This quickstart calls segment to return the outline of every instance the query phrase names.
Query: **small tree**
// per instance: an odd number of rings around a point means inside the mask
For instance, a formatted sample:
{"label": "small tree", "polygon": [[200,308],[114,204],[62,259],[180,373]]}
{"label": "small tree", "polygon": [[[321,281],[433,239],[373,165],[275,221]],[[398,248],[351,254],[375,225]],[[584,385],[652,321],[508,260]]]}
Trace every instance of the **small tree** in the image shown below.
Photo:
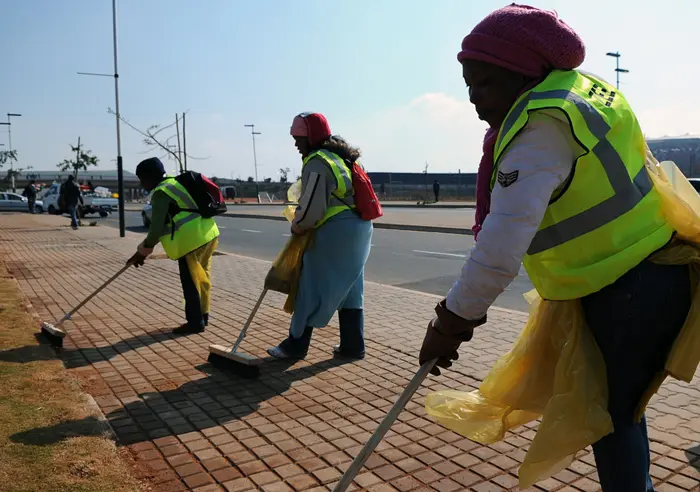
{"label": "small tree", "polygon": [[87,171],[90,166],[97,166],[99,159],[93,155],[91,150],[83,150],[83,145],[81,144],[79,138],[77,146],[70,145],[71,151],[76,154],[74,159],[65,159],[56,165],[62,172],[71,171],[76,181],[80,171]]}
{"label": "small tree", "polygon": [[250,176],[247,178],[247,182],[249,183],[253,183],[255,181],[254,178],[255,177]]}
{"label": "small tree", "polygon": [[287,183],[288,181],[288,175],[291,171],[291,169],[287,167],[288,168],[280,168],[279,173],[280,171],[280,183]]}
{"label": "small tree", "polygon": [[2,150],[4,151],[0,151],[0,168],[1,168],[8,162],[17,162],[17,155],[18,155],[16,150],[11,151],[7,150]]}
{"label": "small tree", "polygon": [[[0,168],[2,168],[6,163],[10,162],[10,169],[6,173],[4,180],[7,183],[12,186],[12,191],[15,191],[14,187],[14,183],[17,178],[21,175],[25,168],[19,168],[13,167],[16,165],[17,159],[18,154],[16,150],[10,151],[0,151]],[[31,169],[31,166],[27,168],[27,169]]]}
{"label": "small tree", "polygon": [[272,182],[272,178],[268,178],[270,177],[264,179],[264,183],[270,183]]}

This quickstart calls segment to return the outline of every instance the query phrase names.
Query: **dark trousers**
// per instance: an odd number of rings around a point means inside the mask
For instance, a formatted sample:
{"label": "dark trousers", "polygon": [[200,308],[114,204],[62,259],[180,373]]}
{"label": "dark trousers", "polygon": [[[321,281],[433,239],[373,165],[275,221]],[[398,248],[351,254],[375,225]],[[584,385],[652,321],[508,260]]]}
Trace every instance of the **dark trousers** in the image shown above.
{"label": "dark trousers", "polygon": [[661,266],[645,260],[611,285],[582,299],[584,315],[604,358],[606,365],[609,398],[608,407],[615,431],[593,445],[594,453],[602,489],[606,492],[646,492],[655,490],[649,474],[650,456],[646,419],[636,422],[634,416],[636,407],[655,376],[664,368],[666,359],[674,341],[686,319],[691,303],[691,290],[688,266]]}
{"label": "dark trousers", "polygon": [[73,228],[77,228],[79,224],[78,221],[78,206],[69,204],[67,207],[68,214],[70,215],[71,219],[71,225]]}
{"label": "dark trousers", "polygon": [[179,272],[185,300],[185,314],[187,322],[190,326],[206,326],[208,323],[208,313],[203,313],[202,311],[200,294],[195,284],[187,262],[186,257],[178,259]]}
{"label": "dark trousers", "polygon": [[32,214],[36,213],[35,212],[35,207],[36,199],[33,197],[28,197],[28,212]]}
{"label": "dark trousers", "polygon": [[[340,346],[345,353],[355,355],[364,354],[365,350],[364,337],[364,320],[363,309],[349,309],[343,308],[338,311],[340,334]],[[290,330],[288,338],[283,341],[280,346],[288,354],[293,356],[304,357],[308,351],[313,333],[313,327],[306,327],[301,337],[297,338],[293,337]]]}

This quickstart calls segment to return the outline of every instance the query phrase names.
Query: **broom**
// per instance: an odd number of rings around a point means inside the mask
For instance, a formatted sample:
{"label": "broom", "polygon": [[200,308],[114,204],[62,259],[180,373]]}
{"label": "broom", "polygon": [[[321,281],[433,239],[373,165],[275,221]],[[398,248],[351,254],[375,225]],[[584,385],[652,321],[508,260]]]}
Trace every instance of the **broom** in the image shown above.
{"label": "broom", "polygon": [[423,364],[398,398],[378,427],[368,440],[364,446],[345,472],[340,480],[332,490],[332,492],[342,492],[346,491],[371,455],[395,421],[405,406],[421,385],[437,361],[437,359],[433,359]]}
{"label": "broom", "polygon": [[62,329],[60,327],[65,321],[70,320],[73,314],[74,314],[82,307],[129,268],[132,264],[127,264],[116,273],[93,292],[79,304],[53,324],[45,322],[42,323],[41,328],[41,334],[49,341],[51,345],[58,347],[62,347],[66,332]]}
{"label": "broom", "polygon": [[247,331],[253,320],[269,289],[264,288],[242,329],[234,345],[230,348],[215,344],[210,346],[208,360],[213,366],[223,370],[227,370],[247,378],[256,378],[260,373],[259,365],[263,360],[246,353],[236,351],[245,338]]}

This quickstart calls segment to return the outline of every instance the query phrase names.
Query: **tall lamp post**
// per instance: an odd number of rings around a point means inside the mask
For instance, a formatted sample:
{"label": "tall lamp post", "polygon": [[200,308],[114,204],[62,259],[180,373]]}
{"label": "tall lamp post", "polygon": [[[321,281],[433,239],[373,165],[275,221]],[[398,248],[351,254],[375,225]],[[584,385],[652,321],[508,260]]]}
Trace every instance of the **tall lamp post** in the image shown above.
{"label": "tall lamp post", "polygon": [[256,190],[256,197],[259,203],[260,200],[259,185],[257,167],[256,148],[255,141],[255,135],[260,135],[263,133],[255,131],[255,124],[246,124],[245,127],[251,128],[252,143],[253,147],[254,163],[255,176]]}
{"label": "tall lamp post", "polygon": [[620,60],[621,54],[618,52],[609,52],[605,55],[616,58],[616,70],[615,68],[616,76],[616,86],[619,91],[620,85],[620,73],[629,73],[629,70],[620,68]]}
{"label": "tall lamp post", "polygon": [[[18,113],[7,113],[7,122],[0,122],[0,125],[4,125],[8,127],[8,135],[9,151],[12,152],[11,129],[11,117],[21,117],[22,115]],[[13,165],[13,159],[10,159],[11,190],[15,193],[15,177]]]}
{"label": "tall lamp post", "polygon": [[113,43],[114,70],[113,74],[78,72],[79,75],[83,75],[109,77],[113,77],[115,90],[115,109],[116,129],[117,151],[117,168],[119,215],[119,225],[120,237],[125,237],[124,185],[123,172],[123,163],[121,151],[120,117],[118,64],[117,21],[116,0],[112,0]]}

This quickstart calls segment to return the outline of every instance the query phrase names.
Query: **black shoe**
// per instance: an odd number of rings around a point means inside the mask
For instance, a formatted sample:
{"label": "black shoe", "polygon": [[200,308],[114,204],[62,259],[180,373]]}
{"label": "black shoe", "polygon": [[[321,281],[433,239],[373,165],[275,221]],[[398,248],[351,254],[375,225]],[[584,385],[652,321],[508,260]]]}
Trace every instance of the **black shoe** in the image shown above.
{"label": "black shoe", "polygon": [[210,314],[206,313],[204,314],[203,315],[204,327],[208,326],[209,322],[209,315]]}
{"label": "black shoe", "polygon": [[201,333],[205,331],[205,328],[203,324],[196,325],[192,325],[188,323],[186,323],[173,330],[172,333],[178,335],[184,335]]}
{"label": "black shoe", "polygon": [[342,358],[346,358],[351,359],[360,360],[364,359],[365,355],[364,351],[357,353],[350,353],[342,350],[341,345],[335,345],[333,348],[333,353],[335,357]]}

